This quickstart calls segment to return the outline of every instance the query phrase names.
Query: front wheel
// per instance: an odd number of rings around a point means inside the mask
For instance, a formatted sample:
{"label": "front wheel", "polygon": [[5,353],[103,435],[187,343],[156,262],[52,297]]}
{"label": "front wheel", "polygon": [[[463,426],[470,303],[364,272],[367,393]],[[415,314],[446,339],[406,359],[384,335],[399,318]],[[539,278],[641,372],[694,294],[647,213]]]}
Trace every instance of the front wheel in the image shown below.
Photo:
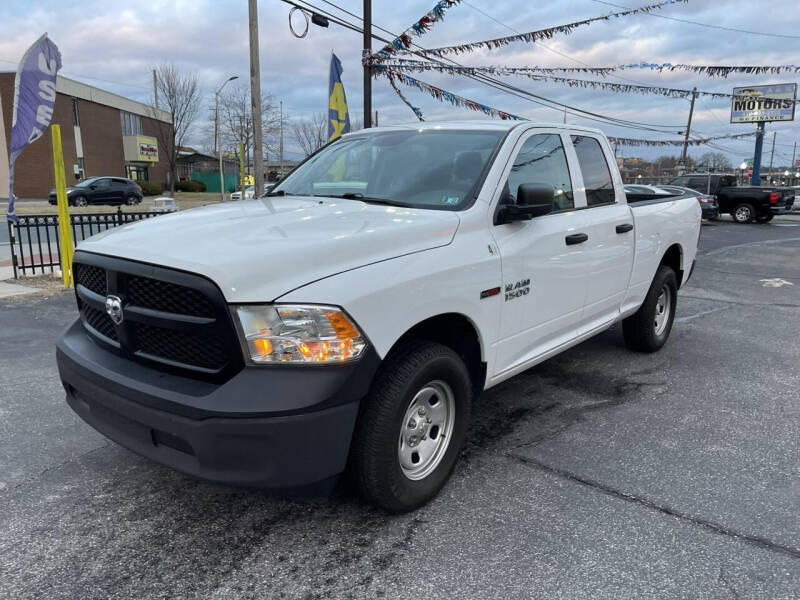
{"label": "front wheel", "polygon": [[449,478],[459,455],[467,432],[472,396],[472,383],[465,364],[453,350],[440,344],[429,342],[415,342],[389,357],[377,377],[359,418],[353,443],[351,469],[360,492],[368,500],[393,513],[406,512],[422,506],[436,495]]}
{"label": "front wheel", "polygon": [[755,212],[753,206],[749,204],[744,203],[736,206],[732,214],[734,221],[740,224],[747,224],[752,222],[755,216]]}
{"label": "front wheel", "polygon": [[774,218],[774,214],[767,214],[763,215],[760,215],[755,218],[756,222],[763,224],[769,222]]}
{"label": "front wheel", "polygon": [[84,196],[78,196],[74,199],[73,204],[77,207],[84,207],[88,206],[88,201],[86,197]]}
{"label": "front wheel", "polygon": [[662,265],[658,270],[643,303],[637,312],[623,320],[623,334],[626,345],[633,350],[643,352],[654,352],[659,350],[665,343],[669,337],[674,319],[677,302],[677,278],[673,269]]}

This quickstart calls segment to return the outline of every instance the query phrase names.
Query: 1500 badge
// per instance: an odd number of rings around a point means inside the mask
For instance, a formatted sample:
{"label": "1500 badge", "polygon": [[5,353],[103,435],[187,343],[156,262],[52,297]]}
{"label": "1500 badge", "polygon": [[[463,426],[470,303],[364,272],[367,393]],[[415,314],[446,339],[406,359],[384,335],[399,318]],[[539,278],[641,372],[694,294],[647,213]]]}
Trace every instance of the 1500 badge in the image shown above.
{"label": "1500 badge", "polygon": [[512,300],[527,295],[530,290],[530,279],[525,279],[512,283],[505,284],[505,301]]}

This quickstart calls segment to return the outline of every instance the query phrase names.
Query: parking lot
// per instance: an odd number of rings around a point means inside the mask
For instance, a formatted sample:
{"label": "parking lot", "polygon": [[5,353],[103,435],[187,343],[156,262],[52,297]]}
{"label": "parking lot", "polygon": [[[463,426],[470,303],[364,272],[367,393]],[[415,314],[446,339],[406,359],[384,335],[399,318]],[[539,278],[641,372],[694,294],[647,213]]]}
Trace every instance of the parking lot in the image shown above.
{"label": "parking lot", "polygon": [[435,501],[415,513],[393,517],[365,505],[342,487],[329,502],[294,502],[255,491],[207,485],[144,460],[103,438],[67,409],[55,367],[54,340],[77,313],[70,293],[0,301],[0,582],[0,598],[645,598],[800,598],[800,222],[778,218],[769,225],[737,226],[727,220],[703,227],[697,269],[682,291],[671,340],[659,354],[643,355],[627,352],[617,327],[485,393],[476,402],[470,439],[454,477]]}

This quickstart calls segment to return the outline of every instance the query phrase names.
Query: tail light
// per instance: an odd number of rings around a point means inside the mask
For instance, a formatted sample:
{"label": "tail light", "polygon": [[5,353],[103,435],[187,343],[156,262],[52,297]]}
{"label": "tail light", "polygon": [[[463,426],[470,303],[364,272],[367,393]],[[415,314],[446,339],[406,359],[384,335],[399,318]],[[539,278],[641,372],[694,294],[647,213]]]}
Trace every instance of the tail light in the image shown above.
{"label": "tail light", "polygon": [[777,192],[774,192],[770,194],[769,199],[769,203],[772,204],[777,204],[779,196]]}
{"label": "tail light", "polygon": [[143,191],[141,186],[137,184],[135,184],[135,186],[138,192],[141,193]]}

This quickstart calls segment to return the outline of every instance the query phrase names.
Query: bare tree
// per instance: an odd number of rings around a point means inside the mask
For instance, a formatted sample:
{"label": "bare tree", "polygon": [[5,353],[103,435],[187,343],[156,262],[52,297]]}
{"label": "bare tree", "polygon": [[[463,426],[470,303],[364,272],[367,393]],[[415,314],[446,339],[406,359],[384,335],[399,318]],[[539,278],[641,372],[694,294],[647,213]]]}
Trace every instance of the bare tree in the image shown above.
{"label": "bare tree", "polygon": [[700,156],[699,163],[715,171],[728,171],[732,169],[732,165],[728,157],[724,153],[709,151]]}
{"label": "bare tree", "polygon": [[170,125],[157,119],[157,139],[166,156],[168,168],[168,186],[172,194],[175,190],[177,160],[179,148],[183,145],[198,115],[201,99],[197,73],[182,71],[173,64],[164,63],[155,67],[159,104],[159,108],[169,113],[172,121]]}
{"label": "bare tree", "polygon": [[305,119],[290,123],[291,134],[306,156],[312,154],[327,142],[327,137],[328,123],[325,113],[314,113],[311,119]]}

